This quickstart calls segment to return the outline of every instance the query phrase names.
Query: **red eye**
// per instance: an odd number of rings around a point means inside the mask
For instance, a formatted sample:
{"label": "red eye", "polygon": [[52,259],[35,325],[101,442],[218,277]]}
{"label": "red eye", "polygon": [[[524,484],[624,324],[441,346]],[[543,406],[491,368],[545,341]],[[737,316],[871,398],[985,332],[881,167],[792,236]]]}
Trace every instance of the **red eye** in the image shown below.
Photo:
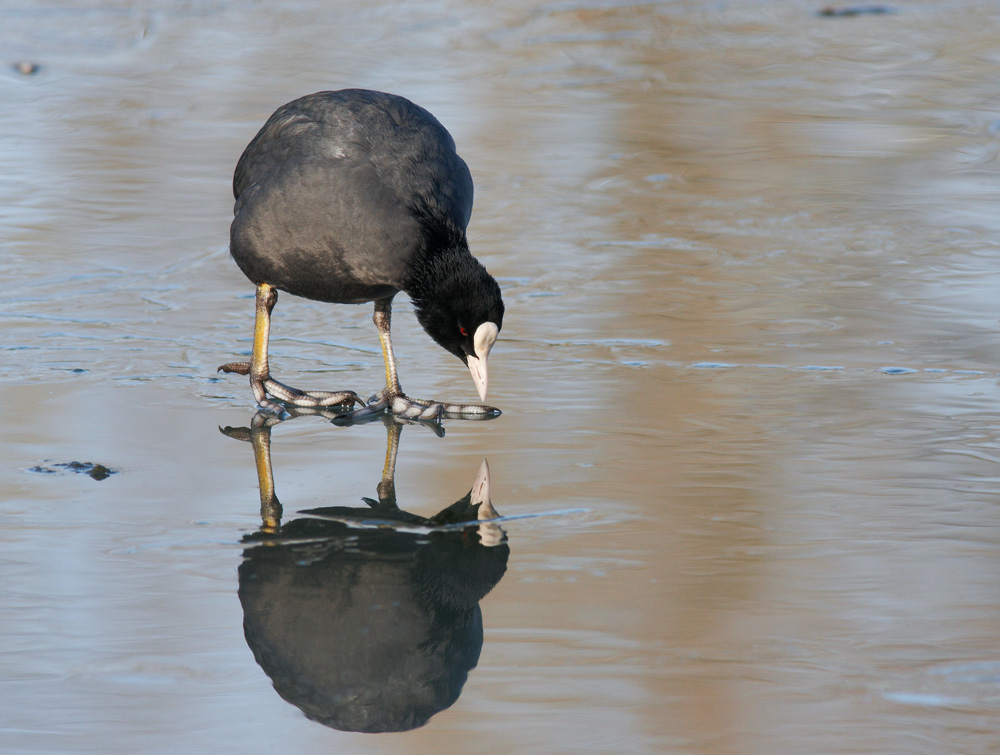
{"label": "red eye", "polygon": [[459,329],[460,333],[463,337],[468,335],[466,328],[460,326]]}

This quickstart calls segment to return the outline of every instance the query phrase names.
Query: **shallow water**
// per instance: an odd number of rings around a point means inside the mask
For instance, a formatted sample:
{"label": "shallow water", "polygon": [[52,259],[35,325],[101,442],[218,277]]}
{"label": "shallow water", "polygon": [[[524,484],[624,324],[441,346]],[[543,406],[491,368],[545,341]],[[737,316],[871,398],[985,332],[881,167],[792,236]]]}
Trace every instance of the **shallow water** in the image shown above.
{"label": "shallow water", "polygon": [[[819,2],[325,3],[195,3],[88,3],[0,8],[4,63],[37,62],[37,73],[0,70],[0,236],[3,240],[0,510],[0,749],[6,752],[348,751],[353,752],[989,752],[996,746],[1000,705],[1000,450],[996,347],[999,21],[990,2],[897,2],[887,14],[823,18]],[[482,647],[456,701],[410,733],[346,733],[311,720],[282,696],[247,642],[239,593],[246,538],[263,527],[253,447],[219,428],[249,428],[254,411],[246,381],[214,370],[250,348],[253,290],[226,256],[231,171],[242,148],[274,107],[303,92],[362,85],[404,94],[433,111],[453,133],[477,183],[470,244],[503,285],[508,313],[491,362],[491,399],[505,411],[497,420],[402,428],[394,480],[399,507],[428,518],[468,493],[484,457],[510,551],[503,574],[481,601]],[[348,428],[301,416],[270,429],[274,485],[288,523],[304,509],[366,505],[382,479],[387,434],[380,423]],[[272,367],[297,386],[372,392],[383,375],[369,307],[332,307],[283,297],[275,313]],[[404,387],[413,394],[471,400],[475,392],[464,368],[427,339],[402,300],[393,327]],[[103,481],[62,465],[77,461],[115,470]]]}

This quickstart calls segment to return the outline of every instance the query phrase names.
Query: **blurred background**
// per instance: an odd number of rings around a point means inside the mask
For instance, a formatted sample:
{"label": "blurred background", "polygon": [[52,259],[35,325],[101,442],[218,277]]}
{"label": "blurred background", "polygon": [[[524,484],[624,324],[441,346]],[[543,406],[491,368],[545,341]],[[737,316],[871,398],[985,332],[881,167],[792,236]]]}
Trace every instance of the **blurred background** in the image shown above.
{"label": "blurred background", "polygon": [[[884,4],[791,0],[574,0],[551,2],[152,2],[0,2],[0,491],[0,749],[6,752],[441,752],[902,753],[991,752],[1000,736],[1000,439],[997,380],[1000,13],[986,0],[897,0]],[[428,518],[469,491],[483,458],[490,460],[492,504],[508,521],[505,572],[481,601],[482,650],[456,700],[414,731],[390,734],[348,733],[308,718],[258,663],[244,635],[239,572],[246,538],[262,527],[254,453],[248,438],[254,407],[246,380],[214,370],[250,350],[254,290],[227,256],[232,171],[243,148],[274,108],[304,93],[347,86],[394,91],[429,109],[452,133],[477,185],[469,244],[502,285],[508,314],[490,361],[490,401],[505,411],[494,422],[446,422],[444,438],[423,426],[403,427],[394,477],[399,507]],[[346,428],[302,416],[270,428],[274,482],[288,520],[303,508],[364,505],[382,478],[387,434],[380,423]],[[373,392],[382,385],[382,362],[369,306],[332,306],[284,297],[274,313],[271,369],[297,387]],[[411,395],[475,399],[466,368],[429,340],[398,296],[393,332],[404,386]]]}

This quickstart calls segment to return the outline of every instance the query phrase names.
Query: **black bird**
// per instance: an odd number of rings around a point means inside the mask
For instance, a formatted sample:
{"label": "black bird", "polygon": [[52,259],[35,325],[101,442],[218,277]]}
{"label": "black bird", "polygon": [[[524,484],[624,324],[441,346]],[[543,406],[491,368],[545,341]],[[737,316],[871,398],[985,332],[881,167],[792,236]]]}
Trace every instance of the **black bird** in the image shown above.
{"label": "black bird", "polygon": [[435,419],[447,414],[481,417],[499,413],[490,407],[411,399],[401,391],[390,339],[391,300],[400,290],[410,295],[423,330],[467,365],[483,401],[487,390],[487,358],[501,328],[504,308],[498,284],[469,251],[465,232],[472,212],[473,184],[467,165],[457,154],[452,136],[429,112],[402,97],[369,90],[351,89],[314,93],[285,104],[272,115],[243,152],[234,174],[235,217],[231,227],[231,254],[242,271],[256,286],[256,322],[251,361],[223,364],[218,370],[248,375],[257,404],[279,415],[284,409],[270,397],[299,407],[365,404],[354,392],[302,391],[280,383],[270,376],[267,353],[270,318],[279,290],[310,299],[333,303],[375,302],[374,322],[380,335],[387,382],[366,407],[348,415],[354,419],[384,411],[410,418]]}

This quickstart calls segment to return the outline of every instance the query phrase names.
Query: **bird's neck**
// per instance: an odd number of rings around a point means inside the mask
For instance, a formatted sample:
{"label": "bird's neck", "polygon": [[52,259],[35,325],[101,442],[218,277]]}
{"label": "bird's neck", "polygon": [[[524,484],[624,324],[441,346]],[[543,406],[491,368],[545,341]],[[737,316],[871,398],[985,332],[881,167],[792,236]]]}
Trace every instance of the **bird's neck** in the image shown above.
{"label": "bird's neck", "polygon": [[421,302],[446,296],[462,285],[461,280],[467,275],[470,268],[478,266],[463,238],[448,247],[425,248],[416,254],[411,267],[411,274],[405,290],[419,308]]}

